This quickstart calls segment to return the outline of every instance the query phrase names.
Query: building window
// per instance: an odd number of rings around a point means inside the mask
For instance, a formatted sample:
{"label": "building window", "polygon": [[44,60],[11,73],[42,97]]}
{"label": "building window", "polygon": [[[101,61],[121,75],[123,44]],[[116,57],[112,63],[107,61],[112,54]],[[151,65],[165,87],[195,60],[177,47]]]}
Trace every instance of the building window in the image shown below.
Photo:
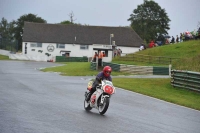
{"label": "building window", "polygon": [[80,49],[89,49],[89,45],[80,45]]}
{"label": "building window", "polygon": [[31,43],[30,46],[33,47],[42,47],[42,43]]}
{"label": "building window", "polygon": [[56,48],[60,48],[65,49],[65,44],[56,44]]}

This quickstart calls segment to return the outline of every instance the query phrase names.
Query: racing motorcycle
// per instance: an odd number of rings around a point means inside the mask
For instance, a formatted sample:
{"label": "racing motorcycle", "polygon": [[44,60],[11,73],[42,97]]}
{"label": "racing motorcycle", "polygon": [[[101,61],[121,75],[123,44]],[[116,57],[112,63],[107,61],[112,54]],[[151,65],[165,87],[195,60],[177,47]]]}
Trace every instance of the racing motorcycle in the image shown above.
{"label": "racing motorcycle", "polygon": [[[102,115],[106,112],[109,106],[111,95],[115,93],[116,91],[115,92],[115,87],[113,85],[111,81],[106,80],[102,80],[101,84],[99,84],[96,88],[96,90],[92,95],[89,101],[84,100],[84,106],[85,110],[89,111],[90,110],[93,108],[99,109],[98,110],[101,115]],[[90,81],[89,80],[87,89],[90,90],[91,90],[93,82],[94,81]],[[89,94],[86,90],[85,95],[85,100]]]}

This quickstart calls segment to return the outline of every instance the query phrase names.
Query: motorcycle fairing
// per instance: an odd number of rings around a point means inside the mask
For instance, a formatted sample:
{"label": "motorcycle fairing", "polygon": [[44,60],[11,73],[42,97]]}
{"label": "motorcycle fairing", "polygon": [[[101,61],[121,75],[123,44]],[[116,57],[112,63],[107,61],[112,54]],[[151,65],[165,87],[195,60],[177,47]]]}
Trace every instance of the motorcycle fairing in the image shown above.
{"label": "motorcycle fairing", "polygon": [[[97,108],[98,110],[98,100],[102,94],[103,92],[103,90],[101,89],[97,89],[92,95],[90,101],[90,106],[93,107]],[[93,98],[95,97],[95,101],[93,101],[94,99]]]}

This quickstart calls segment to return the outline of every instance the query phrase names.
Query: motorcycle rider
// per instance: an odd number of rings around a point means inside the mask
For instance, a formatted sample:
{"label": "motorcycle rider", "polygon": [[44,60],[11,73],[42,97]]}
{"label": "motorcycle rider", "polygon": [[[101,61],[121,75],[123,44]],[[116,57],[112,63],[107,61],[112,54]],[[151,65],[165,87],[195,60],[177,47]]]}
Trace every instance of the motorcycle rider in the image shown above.
{"label": "motorcycle rider", "polygon": [[105,79],[106,80],[108,80],[112,82],[112,79],[110,75],[112,71],[112,68],[109,66],[105,66],[101,72],[97,74],[95,81],[93,82],[91,90],[88,91],[90,91],[86,98],[87,103],[89,101],[92,94],[96,91],[96,87],[100,84],[101,84],[101,81]]}

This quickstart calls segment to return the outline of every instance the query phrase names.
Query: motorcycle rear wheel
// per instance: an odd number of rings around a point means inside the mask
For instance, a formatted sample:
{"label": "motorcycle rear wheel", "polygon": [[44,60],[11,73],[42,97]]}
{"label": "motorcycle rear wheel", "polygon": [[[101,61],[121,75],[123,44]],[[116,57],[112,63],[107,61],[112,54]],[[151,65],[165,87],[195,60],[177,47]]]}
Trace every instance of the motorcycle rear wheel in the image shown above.
{"label": "motorcycle rear wheel", "polygon": [[84,109],[88,111],[89,111],[93,108],[91,107],[90,106],[90,101],[86,102],[88,101],[84,100]]}
{"label": "motorcycle rear wheel", "polygon": [[103,105],[101,106],[99,106],[98,111],[99,109],[99,113],[102,115],[105,114],[105,113],[107,110],[109,106],[110,99],[106,97],[104,100]]}

